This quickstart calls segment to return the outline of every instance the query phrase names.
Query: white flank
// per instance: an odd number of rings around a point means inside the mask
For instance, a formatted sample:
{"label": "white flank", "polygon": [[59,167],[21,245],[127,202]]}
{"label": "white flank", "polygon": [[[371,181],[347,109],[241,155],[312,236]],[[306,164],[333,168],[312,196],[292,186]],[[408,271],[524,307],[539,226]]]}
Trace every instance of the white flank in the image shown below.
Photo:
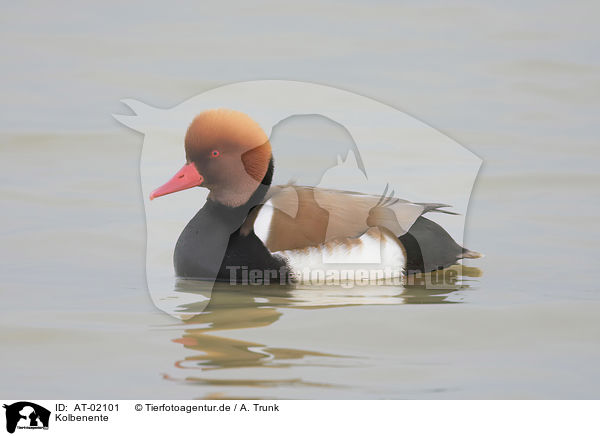
{"label": "white flank", "polygon": [[274,212],[273,206],[271,200],[269,200],[262,206],[255,220],[254,225],[254,231],[257,236],[265,245],[268,238],[271,222]]}
{"label": "white flank", "polygon": [[[295,278],[301,283],[315,283],[322,282],[334,284],[346,281],[372,281],[402,277],[406,259],[402,248],[397,238],[390,234],[382,232],[377,228],[371,228],[358,238],[337,239],[315,246],[300,249],[279,251],[273,254],[285,259]],[[378,259],[374,263],[373,259]]]}

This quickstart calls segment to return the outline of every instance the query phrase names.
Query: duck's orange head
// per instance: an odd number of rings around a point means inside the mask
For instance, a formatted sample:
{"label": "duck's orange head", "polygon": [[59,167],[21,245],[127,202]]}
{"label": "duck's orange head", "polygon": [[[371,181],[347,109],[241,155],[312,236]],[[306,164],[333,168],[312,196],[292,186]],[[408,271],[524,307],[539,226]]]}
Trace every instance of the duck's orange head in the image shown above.
{"label": "duck's orange head", "polygon": [[246,114],[234,110],[218,109],[203,112],[196,117],[188,128],[185,139],[186,163],[172,179],[151,193],[150,199],[197,186],[201,186],[210,190],[209,198],[228,206],[234,207],[244,204],[256,190],[267,173],[271,156],[271,147],[267,136],[259,125]]}

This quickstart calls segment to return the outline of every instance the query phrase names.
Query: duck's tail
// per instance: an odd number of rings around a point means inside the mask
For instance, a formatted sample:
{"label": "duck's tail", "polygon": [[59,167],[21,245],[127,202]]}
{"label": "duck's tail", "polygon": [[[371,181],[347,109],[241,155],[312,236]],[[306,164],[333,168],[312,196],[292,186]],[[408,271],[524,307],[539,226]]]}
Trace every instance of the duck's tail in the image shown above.
{"label": "duck's tail", "polygon": [[467,258],[471,259],[484,257],[481,253],[464,248],[457,244],[451,236],[438,224],[428,219],[421,216],[415,222],[408,232],[398,238],[404,247],[406,254],[406,265],[405,269],[407,274],[425,272],[425,273],[446,268],[457,263],[461,259]]}
{"label": "duck's tail", "polygon": [[472,259],[483,258],[484,254],[471,250],[464,248],[462,248],[463,251],[461,257],[460,255],[460,259]]}

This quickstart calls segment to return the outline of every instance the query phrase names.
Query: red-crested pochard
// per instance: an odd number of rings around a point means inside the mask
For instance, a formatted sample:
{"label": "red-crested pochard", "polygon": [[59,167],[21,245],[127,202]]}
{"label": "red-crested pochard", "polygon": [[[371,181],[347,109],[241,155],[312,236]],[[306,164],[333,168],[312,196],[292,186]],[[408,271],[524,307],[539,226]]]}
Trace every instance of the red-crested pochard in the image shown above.
{"label": "red-crested pochard", "polygon": [[192,121],[185,138],[186,164],[166,183],[151,193],[150,199],[197,186],[210,190],[206,203],[186,226],[176,244],[174,255],[175,272],[179,277],[241,282],[248,280],[268,282],[289,282],[309,280],[313,270],[326,271],[355,268],[383,271],[385,276],[401,276],[412,273],[433,271],[447,267],[464,258],[473,258],[481,255],[460,247],[443,228],[421,215],[430,211],[443,212],[444,204],[414,203],[384,195],[379,196],[301,186],[271,186],[274,164],[269,139],[260,126],[246,114],[231,110],[219,109],[202,112]]}

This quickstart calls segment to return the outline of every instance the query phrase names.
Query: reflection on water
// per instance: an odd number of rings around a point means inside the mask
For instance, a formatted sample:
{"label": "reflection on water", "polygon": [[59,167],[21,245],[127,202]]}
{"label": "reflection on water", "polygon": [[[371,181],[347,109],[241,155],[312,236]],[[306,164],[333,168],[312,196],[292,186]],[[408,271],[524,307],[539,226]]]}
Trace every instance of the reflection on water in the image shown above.
{"label": "reflection on water", "polygon": [[[318,309],[359,305],[444,304],[462,302],[457,292],[471,287],[470,282],[481,275],[480,269],[458,265],[445,270],[413,277],[403,286],[389,286],[375,285],[350,288],[334,287],[295,288],[279,286],[264,287],[217,284],[210,295],[206,283],[190,280],[177,280],[176,291],[198,296],[199,304],[205,308],[203,313],[191,317],[184,321],[184,330],[180,337],[172,339],[186,350],[186,356],[175,362],[175,367],[189,374],[181,378],[164,375],[165,379],[217,388],[226,386],[249,387],[300,386],[329,387],[325,384],[308,382],[300,378],[261,378],[202,377],[203,372],[227,369],[252,368],[288,368],[293,366],[342,367],[350,365],[362,365],[354,356],[324,353],[303,349],[293,349],[270,346],[266,344],[241,340],[215,335],[214,332],[266,327],[273,324],[283,315],[280,309],[288,308],[305,309]],[[181,314],[197,312],[198,307],[191,303],[180,307]],[[224,398],[222,393],[216,392],[204,398]],[[210,302],[206,305],[206,297],[210,297]]]}

